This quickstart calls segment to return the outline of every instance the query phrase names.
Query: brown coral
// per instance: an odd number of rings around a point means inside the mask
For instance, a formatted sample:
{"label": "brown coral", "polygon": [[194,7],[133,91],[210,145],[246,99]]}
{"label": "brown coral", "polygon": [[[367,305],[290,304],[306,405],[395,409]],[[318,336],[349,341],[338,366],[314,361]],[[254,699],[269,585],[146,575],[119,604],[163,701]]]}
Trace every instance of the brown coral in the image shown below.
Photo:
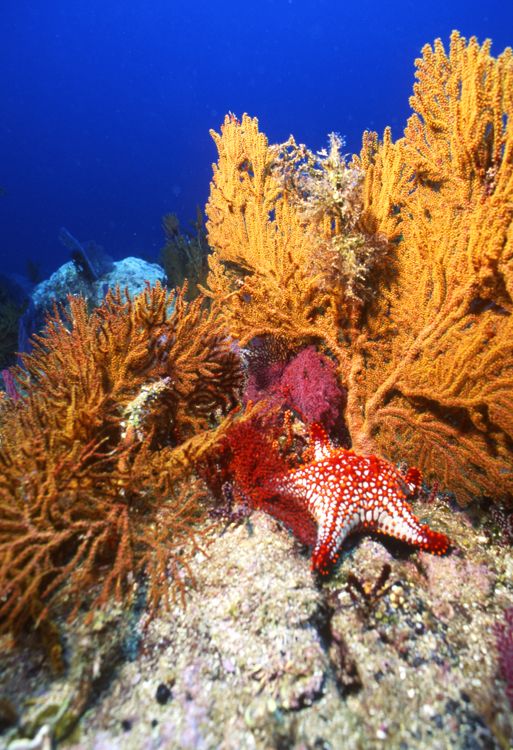
{"label": "brown coral", "polygon": [[55,600],[67,597],[73,606],[72,615],[83,601],[92,600],[92,608],[104,604],[111,595],[130,602],[135,578],[142,570],[147,573],[149,606],[154,607],[162,595],[167,595],[168,581],[183,591],[187,562],[186,549],[199,546],[202,537],[194,530],[201,515],[201,490],[197,483],[184,484],[182,478],[225,430],[230,418],[223,418],[234,405],[243,374],[215,308],[203,312],[201,297],[189,304],[184,301],[185,289],[169,293],[158,285],[133,298],[110,292],[101,307],[88,316],[85,299],[69,297],[69,311],[51,316],[31,355],[22,356],[26,370],[14,370],[23,396],[16,404],[4,398],[0,414],[0,616],[5,624],[17,627],[30,616],[44,617]]}

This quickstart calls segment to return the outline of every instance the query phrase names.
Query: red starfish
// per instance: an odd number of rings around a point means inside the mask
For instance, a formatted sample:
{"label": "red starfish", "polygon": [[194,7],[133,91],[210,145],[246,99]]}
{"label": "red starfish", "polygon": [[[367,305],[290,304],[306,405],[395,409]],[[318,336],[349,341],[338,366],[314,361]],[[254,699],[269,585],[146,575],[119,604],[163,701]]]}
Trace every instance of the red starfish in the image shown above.
{"label": "red starfish", "polygon": [[418,469],[411,469],[403,478],[390,463],[375,456],[362,457],[342,448],[335,449],[329,442],[323,428],[318,423],[311,426],[311,441],[310,452],[313,456],[313,460],[274,479],[273,484],[277,493],[296,498],[299,504],[305,506],[318,524],[317,540],[312,557],[312,569],[326,574],[330,564],[337,559],[339,550],[348,534],[363,529],[381,532],[421,547],[426,550],[439,554],[446,553],[450,542],[444,534],[432,531],[427,525],[421,525],[405,498],[414,493],[420,482],[421,475]]}

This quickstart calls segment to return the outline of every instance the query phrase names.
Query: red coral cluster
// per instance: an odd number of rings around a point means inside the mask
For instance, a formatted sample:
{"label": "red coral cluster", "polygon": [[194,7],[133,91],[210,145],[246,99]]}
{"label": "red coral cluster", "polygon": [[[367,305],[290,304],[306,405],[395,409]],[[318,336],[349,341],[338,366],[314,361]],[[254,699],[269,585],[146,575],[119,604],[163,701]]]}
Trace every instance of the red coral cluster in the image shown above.
{"label": "red coral cluster", "polygon": [[335,364],[312,345],[302,350],[288,361],[291,352],[284,347],[261,340],[252,345],[248,359],[249,378],[244,397],[245,402],[257,402],[265,398],[275,407],[294,409],[308,426],[317,421],[329,431],[340,433],[343,429],[343,413],[346,402],[346,395],[337,382]]}
{"label": "red coral cluster", "polygon": [[[268,413],[264,416],[250,417],[233,425],[229,432],[215,452],[204,462],[204,474],[209,485],[217,497],[225,498],[229,487],[230,498],[252,510],[263,510],[285,524],[303,544],[314,545],[317,534],[317,525],[304,503],[299,502],[295,495],[284,492],[277,493],[274,485],[276,478],[291,470],[296,463],[295,455],[290,449],[292,441],[291,436],[285,436],[280,425],[281,420],[274,415]],[[283,446],[284,436],[287,440]],[[278,447],[281,440],[282,448]]]}

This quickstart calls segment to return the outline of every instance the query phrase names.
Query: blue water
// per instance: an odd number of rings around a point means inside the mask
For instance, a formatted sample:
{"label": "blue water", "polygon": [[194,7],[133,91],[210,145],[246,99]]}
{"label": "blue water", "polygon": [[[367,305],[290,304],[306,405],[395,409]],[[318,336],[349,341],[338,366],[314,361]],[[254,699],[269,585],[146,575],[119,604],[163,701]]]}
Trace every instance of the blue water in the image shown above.
{"label": "blue water", "polygon": [[408,102],[414,80],[414,61],[423,46],[440,36],[447,47],[453,28],[467,37],[492,38],[494,56],[513,43],[513,3],[503,0],[444,2],[436,0],[373,2],[334,0],[226,0],[216,3],[183,0],[2,0],[0,7],[0,184],[9,194],[0,197],[0,271],[25,273],[27,257],[40,262],[44,278],[69,259],[69,251],[57,240],[61,225],[82,242],[92,238],[117,260],[130,255],[156,256],[164,241],[160,218],[167,212],[176,212],[184,225],[207,200],[215,148],[208,129],[219,130],[226,112],[256,116],[271,142],[284,142],[290,133],[316,151],[326,145],[328,133],[335,131],[345,136],[347,153],[360,149],[362,131],[391,125],[394,138],[400,137],[410,112]]}

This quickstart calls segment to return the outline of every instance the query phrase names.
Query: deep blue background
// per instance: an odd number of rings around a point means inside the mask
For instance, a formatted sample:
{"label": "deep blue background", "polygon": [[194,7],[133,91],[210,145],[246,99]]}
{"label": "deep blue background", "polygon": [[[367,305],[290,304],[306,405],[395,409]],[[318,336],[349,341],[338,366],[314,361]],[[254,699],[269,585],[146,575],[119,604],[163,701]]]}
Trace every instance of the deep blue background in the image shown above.
{"label": "deep blue background", "polygon": [[0,198],[0,271],[24,272],[27,256],[40,261],[44,277],[69,259],[69,252],[57,240],[62,225],[81,241],[95,239],[116,259],[140,253],[156,257],[163,242],[161,216],[175,210],[184,226],[195,216],[196,202],[205,207],[216,149],[207,131],[219,128],[227,112],[257,116],[271,143],[285,141],[290,133],[316,151],[326,145],[328,132],[336,131],[346,137],[346,152],[359,151],[363,129],[383,130],[390,123],[394,138],[400,137],[410,112],[408,102],[414,80],[414,61],[423,46],[440,36],[448,50],[449,34],[456,27],[465,37],[492,38],[494,56],[513,43],[513,3],[500,0],[454,2],[437,0],[373,2],[338,0],[225,0],[219,3],[181,0],[2,0],[0,11],[0,184],[9,194]]}

